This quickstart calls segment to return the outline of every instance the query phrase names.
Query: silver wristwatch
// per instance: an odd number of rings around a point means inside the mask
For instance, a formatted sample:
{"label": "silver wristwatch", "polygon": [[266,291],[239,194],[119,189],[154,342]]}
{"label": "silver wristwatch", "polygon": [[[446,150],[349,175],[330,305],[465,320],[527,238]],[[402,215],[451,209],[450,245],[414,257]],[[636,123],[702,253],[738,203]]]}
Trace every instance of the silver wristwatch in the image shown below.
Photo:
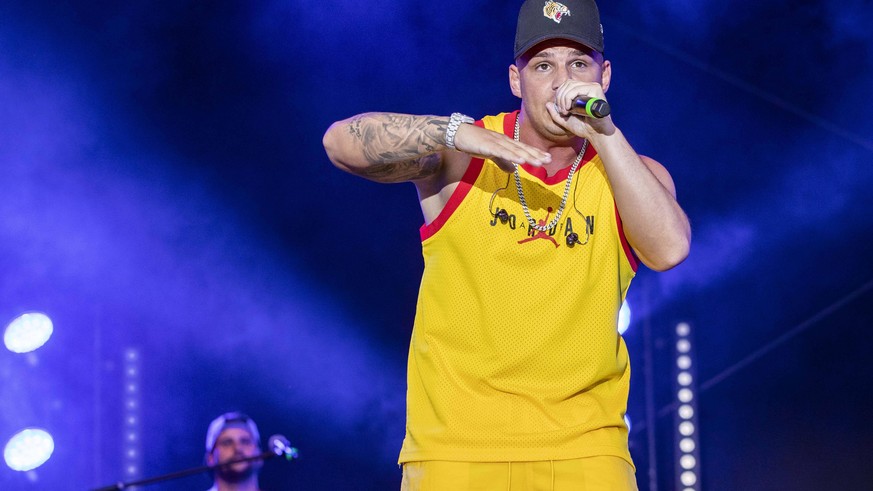
{"label": "silver wristwatch", "polygon": [[445,135],[446,145],[448,148],[455,149],[454,138],[461,124],[470,124],[474,123],[474,119],[468,116],[456,112],[451,115],[446,131],[446,137]]}

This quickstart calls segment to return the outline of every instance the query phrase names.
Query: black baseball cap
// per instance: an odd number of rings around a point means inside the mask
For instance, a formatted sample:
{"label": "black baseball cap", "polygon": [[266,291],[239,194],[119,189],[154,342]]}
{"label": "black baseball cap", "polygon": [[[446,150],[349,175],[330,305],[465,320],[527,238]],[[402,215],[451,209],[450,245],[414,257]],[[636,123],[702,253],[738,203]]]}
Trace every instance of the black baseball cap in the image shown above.
{"label": "black baseball cap", "polygon": [[604,51],[603,31],[597,6],[594,0],[563,0],[559,2],[552,0],[526,0],[520,9],[515,40],[514,59],[518,58],[532,47],[544,41],[552,39],[566,39],[580,43],[600,53]]}

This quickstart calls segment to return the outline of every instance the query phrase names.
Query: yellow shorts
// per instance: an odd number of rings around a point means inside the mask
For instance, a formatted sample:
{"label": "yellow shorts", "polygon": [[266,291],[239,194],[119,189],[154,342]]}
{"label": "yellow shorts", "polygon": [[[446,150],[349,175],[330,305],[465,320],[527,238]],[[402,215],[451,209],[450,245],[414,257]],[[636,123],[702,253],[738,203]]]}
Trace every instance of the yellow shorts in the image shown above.
{"label": "yellow shorts", "polygon": [[613,456],[597,456],[570,460],[500,463],[437,461],[408,462],[403,465],[403,476],[401,491],[638,491],[633,467],[624,459]]}

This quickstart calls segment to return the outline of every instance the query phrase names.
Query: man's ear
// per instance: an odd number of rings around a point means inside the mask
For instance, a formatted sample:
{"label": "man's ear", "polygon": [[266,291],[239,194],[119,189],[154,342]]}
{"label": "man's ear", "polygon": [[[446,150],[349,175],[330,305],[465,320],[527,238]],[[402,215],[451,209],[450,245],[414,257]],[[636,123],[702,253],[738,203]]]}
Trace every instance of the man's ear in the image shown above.
{"label": "man's ear", "polygon": [[206,465],[211,466],[215,464],[214,458],[212,452],[210,452],[205,454],[205,459]]}
{"label": "man's ear", "polygon": [[519,72],[519,68],[514,64],[509,66],[509,82],[512,94],[519,98],[521,98],[520,76]]}
{"label": "man's ear", "polygon": [[611,64],[608,60],[604,60],[602,70],[602,87],[605,94],[609,87],[611,79]]}

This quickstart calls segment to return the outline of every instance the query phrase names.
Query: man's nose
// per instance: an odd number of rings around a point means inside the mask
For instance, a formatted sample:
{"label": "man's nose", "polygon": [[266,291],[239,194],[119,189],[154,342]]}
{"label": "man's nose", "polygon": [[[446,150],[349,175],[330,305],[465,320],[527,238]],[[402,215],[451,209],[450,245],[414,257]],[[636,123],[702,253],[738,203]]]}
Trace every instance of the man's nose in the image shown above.
{"label": "man's nose", "polygon": [[557,90],[561,85],[569,79],[569,72],[566,67],[558,66],[555,70],[554,74],[553,83],[553,90]]}

